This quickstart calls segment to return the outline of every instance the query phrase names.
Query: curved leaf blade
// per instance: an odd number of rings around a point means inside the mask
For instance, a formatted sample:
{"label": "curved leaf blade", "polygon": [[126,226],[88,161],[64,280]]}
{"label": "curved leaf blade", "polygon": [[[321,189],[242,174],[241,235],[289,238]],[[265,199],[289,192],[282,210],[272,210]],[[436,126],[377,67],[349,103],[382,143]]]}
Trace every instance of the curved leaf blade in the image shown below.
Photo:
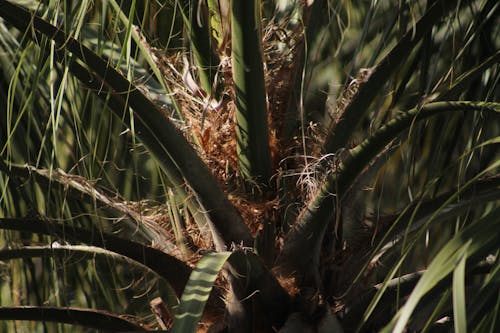
{"label": "curved leaf blade", "polygon": [[173,326],[170,333],[183,333],[196,332],[196,327],[202,315],[206,303],[212,290],[213,284],[224,264],[232,254],[231,252],[215,252],[204,255],[197,264],[190,276],[182,295]]}
{"label": "curved leaf blade", "polygon": [[38,321],[42,322],[46,321],[70,324],[75,325],[81,325],[90,328],[109,331],[143,331],[142,327],[129,321],[117,314],[114,314],[106,311],[71,307],[56,307],[22,306],[16,307],[0,307],[0,320],[23,320]]}

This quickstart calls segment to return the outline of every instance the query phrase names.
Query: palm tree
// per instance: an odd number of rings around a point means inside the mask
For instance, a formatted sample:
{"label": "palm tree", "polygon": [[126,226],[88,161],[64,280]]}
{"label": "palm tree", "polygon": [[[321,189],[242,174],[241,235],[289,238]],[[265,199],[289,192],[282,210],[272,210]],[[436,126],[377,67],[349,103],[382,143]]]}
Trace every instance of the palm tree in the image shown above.
{"label": "palm tree", "polygon": [[499,128],[499,4],[494,0],[456,1],[240,1],[12,1],[0,0],[0,183],[0,213],[2,280],[0,287],[0,319],[4,331],[125,331],[162,329],[171,332],[311,332],[498,331],[499,294],[500,192],[498,148]]}

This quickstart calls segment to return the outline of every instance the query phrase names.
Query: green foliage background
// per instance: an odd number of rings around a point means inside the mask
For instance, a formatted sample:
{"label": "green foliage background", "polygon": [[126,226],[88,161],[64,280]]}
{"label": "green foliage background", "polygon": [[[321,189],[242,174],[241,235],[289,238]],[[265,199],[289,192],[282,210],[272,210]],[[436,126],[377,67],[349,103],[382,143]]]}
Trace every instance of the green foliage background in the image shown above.
{"label": "green foliage background", "polygon": [[448,1],[444,0],[372,1],[187,1],[58,1],[1,1],[0,6],[0,251],[0,331],[17,332],[161,329],[161,322],[150,309],[150,302],[160,296],[171,314],[173,332],[201,331],[270,332],[472,331],[498,332],[500,269],[498,258],[500,239],[499,113],[500,5],[494,0]]}

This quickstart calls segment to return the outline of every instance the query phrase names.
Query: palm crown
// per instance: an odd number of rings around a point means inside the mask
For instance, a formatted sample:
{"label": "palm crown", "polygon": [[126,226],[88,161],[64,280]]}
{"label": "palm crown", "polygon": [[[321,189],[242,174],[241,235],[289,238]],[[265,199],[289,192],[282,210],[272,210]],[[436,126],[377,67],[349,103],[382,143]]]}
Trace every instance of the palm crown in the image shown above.
{"label": "palm crown", "polygon": [[28,321],[3,321],[4,329],[66,330],[68,324],[112,331],[162,329],[177,332],[211,331],[260,332],[424,331],[450,329],[483,332],[497,328],[499,274],[498,255],[500,240],[498,154],[499,117],[498,88],[498,5],[496,1],[351,1],[129,1],[0,1],[0,122],[1,171],[0,224],[4,244],[0,257],[5,263],[0,302],[0,318]]}

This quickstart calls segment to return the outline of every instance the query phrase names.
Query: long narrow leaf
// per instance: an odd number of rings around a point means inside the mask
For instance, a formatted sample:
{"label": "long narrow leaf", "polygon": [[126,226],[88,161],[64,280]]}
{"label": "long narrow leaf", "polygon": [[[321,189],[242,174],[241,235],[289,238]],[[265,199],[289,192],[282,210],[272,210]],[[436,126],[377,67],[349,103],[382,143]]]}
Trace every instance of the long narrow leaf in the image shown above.
{"label": "long narrow leaf", "polygon": [[269,137],[267,121],[267,113],[262,54],[260,20],[258,20],[260,9],[260,0],[231,0],[231,11],[233,75],[235,95],[237,130],[237,143],[239,170],[244,178],[250,181],[256,181],[261,184],[267,184],[271,176],[271,158],[269,146]]}
{"label": "long narrow leaf", "polygon": [[212,92],[212,87],[216,75],[217,67],[219,61],[217,57],[211,42],[210,31],[210,21],[203,4],[190,0],[183,0],[178,2],[181,10],[183,20],[188,34],[191,50],[193,52],[195,63],[197,67],[200,80],[201,86],[209,96]]}
{"label": "long narrow leaf", "polygon": [[177,311],[171,333],[185,333],[196,332],[196,328],[199,320],[202,316],[203,310],[211,292],[213,284],[224,264],[232,253],[230,252],[219,252],[217,253],[210,253],[203,256],[197,264],[190,276],[183,293]]}
{"label": "long narrow leaf", "polygon": [[465,278],[466,256],[462,256],[462,257],[453,272],[453,314],[455,332],[460,333],[467,333],[466,307],[465,286]]}
{"label": "long narrow leaf", "polygon": [[87,309],[71,307],[60,307],[20,306],[18,307],[0,307],[0,320],[26,320],[44,322],[44,321],[81,325],[90,328],[114,332],[133,331],[143,331],[142,327],[132,322],[127,320],[120,315],[101,310]]}

